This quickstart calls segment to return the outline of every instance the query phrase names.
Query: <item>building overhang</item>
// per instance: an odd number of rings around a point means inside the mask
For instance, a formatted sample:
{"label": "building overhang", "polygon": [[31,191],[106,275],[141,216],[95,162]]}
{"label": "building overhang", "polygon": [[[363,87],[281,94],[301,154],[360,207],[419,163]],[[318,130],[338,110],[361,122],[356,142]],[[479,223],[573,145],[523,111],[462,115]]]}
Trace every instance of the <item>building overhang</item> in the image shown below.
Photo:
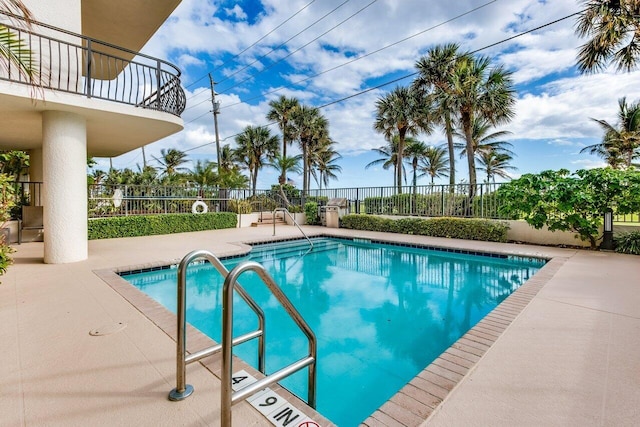
{"label": "building overhang", "polygon": [[76,113],[85,118],[87,133],[87,152],[89,156],[100,157],[115,157],[183,130],[183,122],[181,118],[168,113],[99,99],[90,99],[71,94],[45,90],[44,99],[32,99],[33,93],[29,93],[26,86],[0,82],[0,150],[28,150],[42,147],[42,111],[52,110]]}

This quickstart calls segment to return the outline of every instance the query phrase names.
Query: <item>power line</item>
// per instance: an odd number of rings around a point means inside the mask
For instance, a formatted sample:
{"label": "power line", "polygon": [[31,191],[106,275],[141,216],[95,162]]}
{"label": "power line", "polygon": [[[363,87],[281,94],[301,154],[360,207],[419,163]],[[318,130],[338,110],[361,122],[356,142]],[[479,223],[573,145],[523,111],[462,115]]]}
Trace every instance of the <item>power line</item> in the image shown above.
{"label": "power line", "polygon": [[228,108],[249,101],[261,98],[267,95],[273,94],[285,89],[307,81],[319,76],[335,70],[367,57],[404,42],[418,36],[454,21],[498,1],[499,0],[492,0],[484,4],[449,19],[412,35],[373,51],[357,57],[346,62],[320,72],[316,74],[280,87],[276,89],[257,96],[251,97],[239,102],[234,103],[226,106],[222,106],[221,109]]}
{"label": "power line", "polygon": [[267,53],[259,57],[247,65],[234,72],[227,76],[218,83],[222,83],[237,74],[248,68],[260,60],[265,58],[278,49],[285,46],[289,42],[319,22],[323,20],[328,16],[333,13],[351,0],[346,0],[339,5],[305,28],[291,37],[281,44],[276,47],[272,49]]}
{"label": "power line", "polygon": [[230,90],[252,79],[256,76],[272,68],[291,56],[316,41],[322,37],[335,29],[363,11],[375,3],[378,0],[373,0],[368,4],[357,11],[342,21],[302,46],[295,50],[291,52],[277,61],[253,74],[248,77],[221,91],[220,93],[228,92]]}
{"label": "power line", "polygon": [[[577,15],[578,15],[582,12],[575,12],[555,20],[512,36],[474,50],[466,53],[467,54],[471,55],[515,39],[539,30],[558,23]],[[315,108],[321,109],[356,97],[372,91],[389,85],[419,74],[418,72],[413,72],[391,80],[387,81],[375,86],[336,100],[327,103]],[[204,146],[213,144],[216,142],[209,142],[189,150],[205,147]],[[240,132],[222,139],[225,140],[240,135]],[[259,127],[267,127],[275,124],[278,122],[271,122],[267,124]]]}
{"label": "power line", "polygon": [[[244,53],[256,45],[274,32],[303,11],[317,0],[312,0],[292,15],[270,31],[247,47],[243,50],[224,62],[219,68],[223,67],[233,60],[237,58]],[[192,86],[208,76],[208,73],[207,73],[184,88],[188,88]]]}

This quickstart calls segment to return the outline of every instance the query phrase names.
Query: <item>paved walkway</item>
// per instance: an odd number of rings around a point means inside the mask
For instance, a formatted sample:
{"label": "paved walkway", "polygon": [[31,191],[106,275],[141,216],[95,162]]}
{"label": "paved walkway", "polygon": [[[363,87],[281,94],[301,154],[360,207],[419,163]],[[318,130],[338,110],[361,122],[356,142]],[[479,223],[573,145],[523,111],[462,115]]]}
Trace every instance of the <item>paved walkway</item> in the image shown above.
{"label": "paved walkway", "polygon": [[[208,249],[221,256],[242,250],[238,242],[272,238],[270,226],[175,235],[90,241],[88,261],[61,265],[44,265],[42,243],[28,243],[16,247],[15,263],[0,280],[0,426],[141,425],[169,425],[192,426],[219,424],[219,381],[199,363],[188,366],[188,381],[197,388],[193,396],[177,404],[165,399],[175,380],[175,341],[97,276],[94,271],[126,266],[177,261],[193,249]],[[395,235],[385,237],[432,245],[563,258],[565,262],[423,425],[430,426],[518,426],[536,425],[614,426],[640,426],[640,258],[611,253]],[[249,403],[234,406],[234,426],[270,425]],[[300,235],[293,227],[278,227],[278,237]],[[104,336],[92,336],[89,331],[116,329],[120,323],[126,328]],[[379,233],[338,231],[345,234],[380,237]],[[306,227],[308,232],[327,232],[324,228]]]}

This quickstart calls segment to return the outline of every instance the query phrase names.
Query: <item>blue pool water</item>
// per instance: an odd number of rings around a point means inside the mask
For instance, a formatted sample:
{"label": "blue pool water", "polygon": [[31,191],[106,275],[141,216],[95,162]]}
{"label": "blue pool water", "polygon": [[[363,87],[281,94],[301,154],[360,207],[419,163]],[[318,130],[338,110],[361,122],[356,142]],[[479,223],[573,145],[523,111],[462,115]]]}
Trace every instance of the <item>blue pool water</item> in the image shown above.
{"label": "blue pool water", "polygon": [[[307,241],[293,241],[255,246],[247,257],[229,259],[223,262],[230,269],[239,262],[250,259],[263,264],[313,329],[318,339],[318,366],[317,410],[340,426],[356,426],[375,410],[545,264],[543,260],[480,256],[340,239],[314,238],[314,250],[310,252]],[[307,355],[307,341],[255,274],[249,271],[238,280],[266,312],[266,364],[268,374]],[[187,321],[219,343],[221,335],[221,293],[223,280],[209,264],[191,265],[187,278]],[[174,312],[176,305],[176,268],[123,276],[131,283]],[[254,315],[240,298],[236,298],[234,317],[234,336],[254,330],[258,324]],[[284,387],[306,400],[306,369],[281,382]],[[233,352],[256,367],[257,349],[255,341],[235,347]]]}

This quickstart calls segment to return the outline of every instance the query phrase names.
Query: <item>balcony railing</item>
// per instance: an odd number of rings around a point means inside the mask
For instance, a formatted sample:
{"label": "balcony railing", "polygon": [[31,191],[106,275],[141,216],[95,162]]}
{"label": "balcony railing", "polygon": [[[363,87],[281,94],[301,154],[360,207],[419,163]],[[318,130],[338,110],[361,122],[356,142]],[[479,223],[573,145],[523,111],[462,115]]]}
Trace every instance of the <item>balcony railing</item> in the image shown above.
{"label": "balcony railing", "polygon": [[18,66],[10,61],[6,62],[6,67],[0,67],[0,79],[53,90],[77,94],[92,98],[102,99],[170,113],[179,116],[185,110],[186,98],[180,83],[180,72],[178,68],[165,61],[88,37],[41,23],[33,22],[28,30],[23,27],[11,25],[9,18],[16,22],[21,18],[14,15],[0,14],[0,25],[9,28],[31,54],[30,67],[35,71],[36,79],[31,80],[18,70]]}

